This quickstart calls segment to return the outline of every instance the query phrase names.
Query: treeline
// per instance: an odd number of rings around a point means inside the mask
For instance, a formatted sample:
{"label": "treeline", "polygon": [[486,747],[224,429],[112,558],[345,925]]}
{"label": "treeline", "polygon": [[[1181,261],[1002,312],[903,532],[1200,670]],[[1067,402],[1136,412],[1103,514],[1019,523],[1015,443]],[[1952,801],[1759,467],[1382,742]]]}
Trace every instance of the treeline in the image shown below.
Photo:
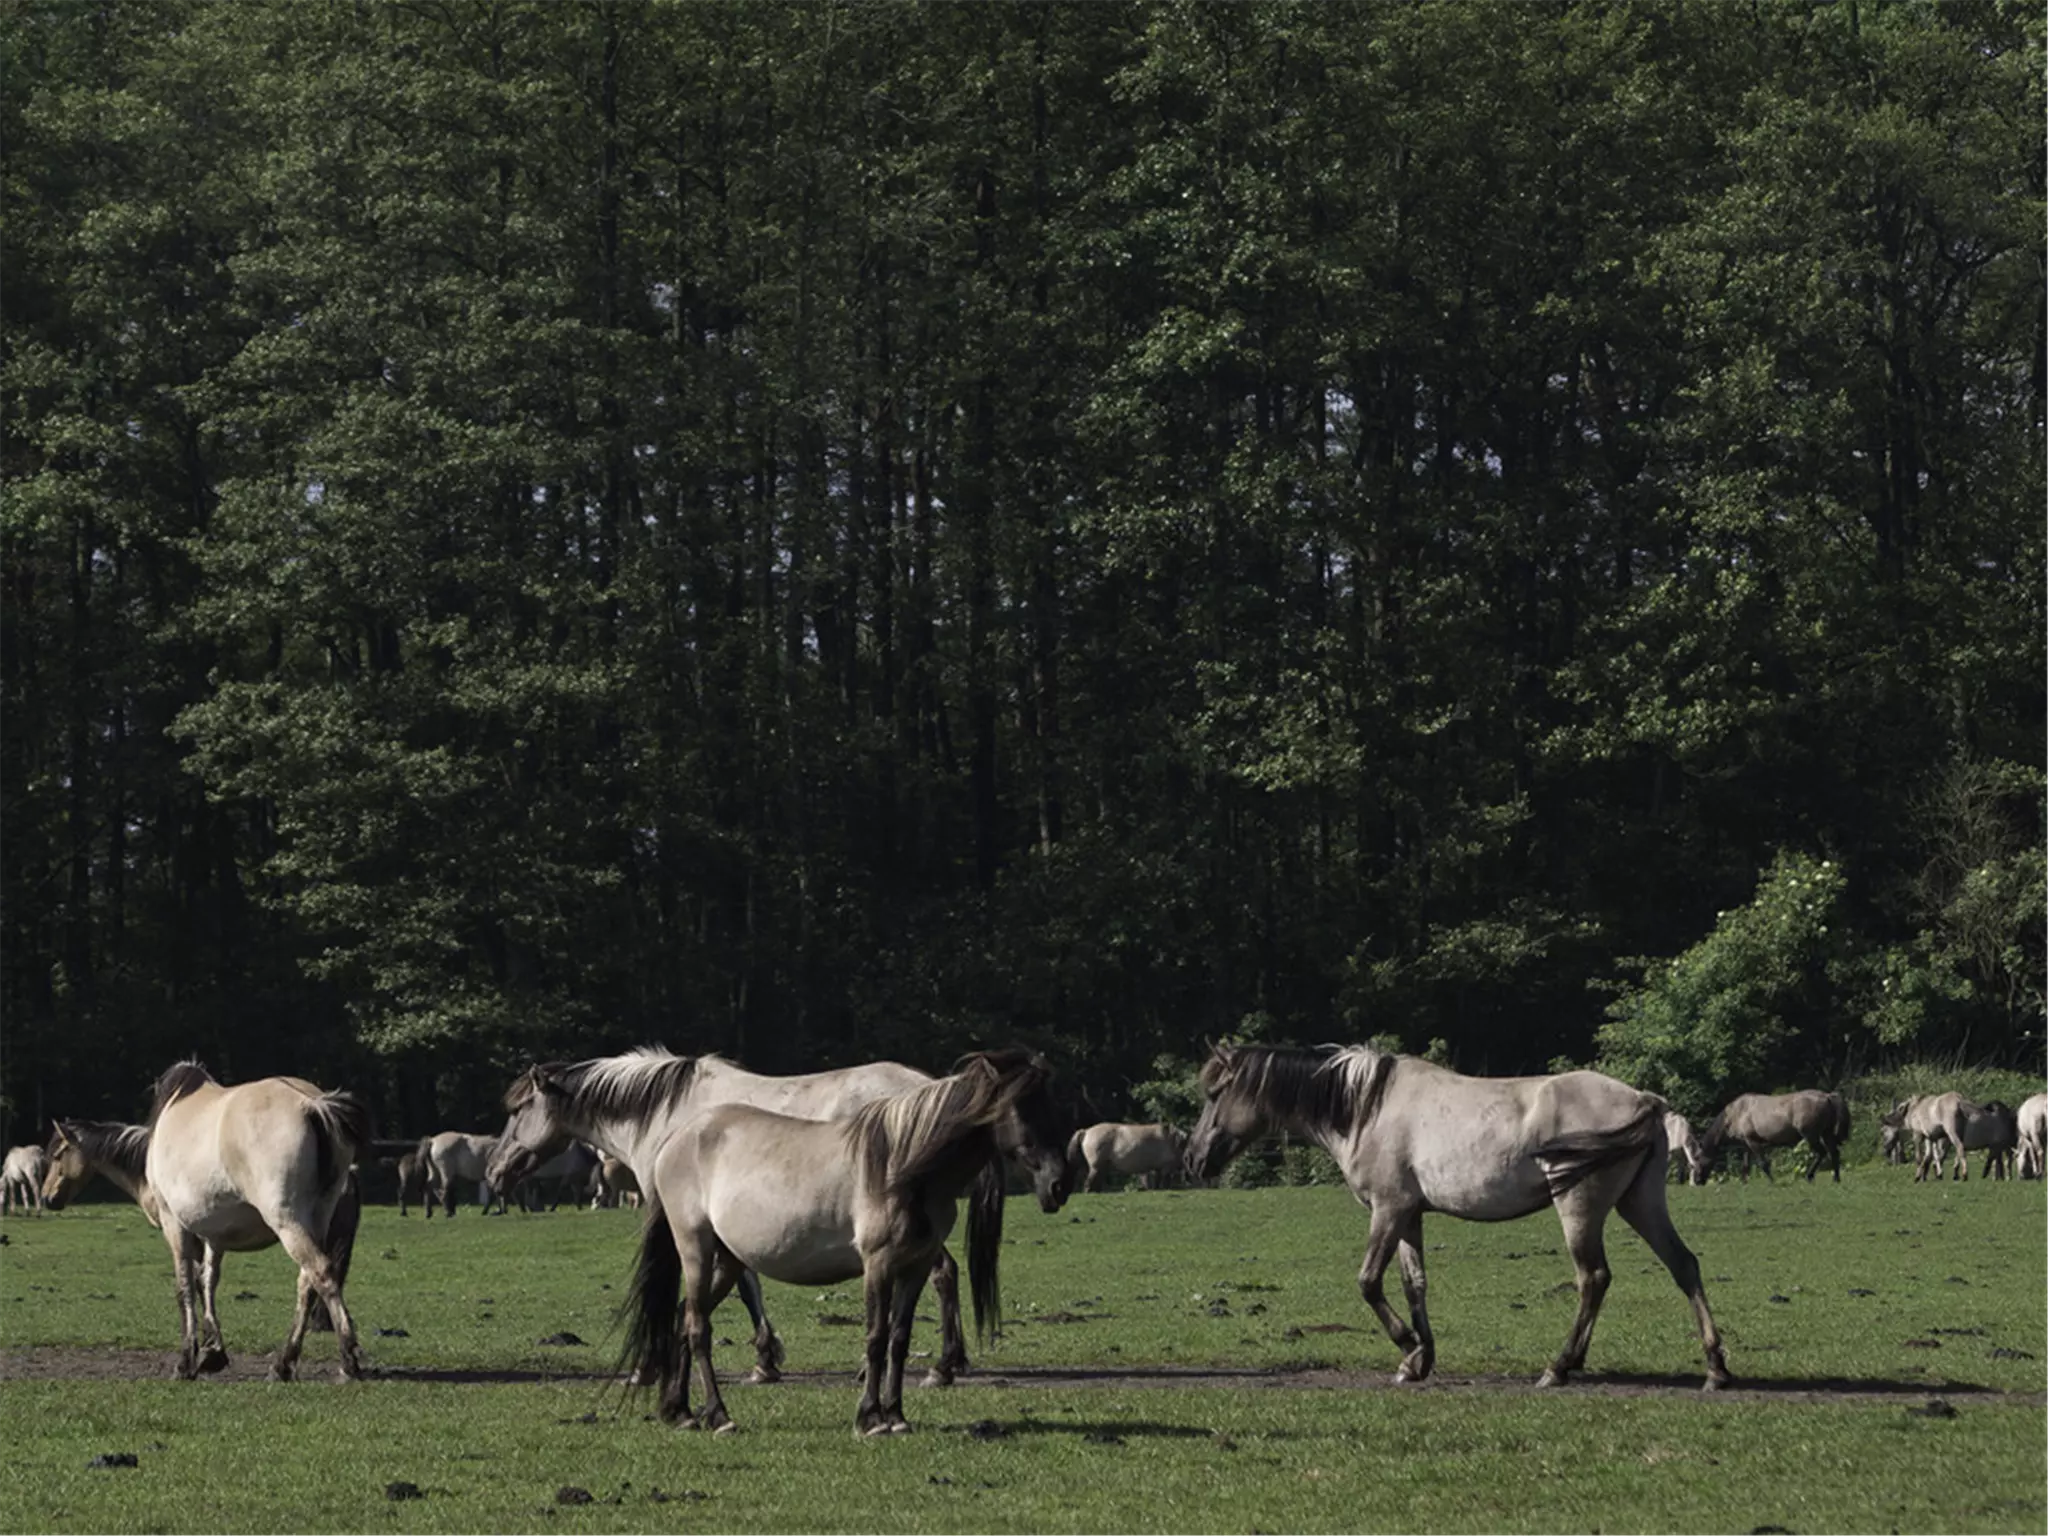
{"label": "treeline", "polygon": [[156,1070],[196,1050],[226,1079],[287,1070],[364,1087],[392,1130],[484,1114],[513,1062],[655,1040],[791,1071],[890,1054],[937,1067],[972,1042],[1024,1038],[1059,1053],[1106,1114],[1159,1057],[1234,1030],[1314,1040],[1390,1034],[1476,1070],[1515,1071],[1654,1037],[1734,914],[1779,900],[1787,869],[1827,868],[1831,937],[1788,976],[1733,977],[1776,1070],[1830,1071],[1889,1046],[2039,1062],[2043,971],[2043,23],[2036,5],[1969,3],[672,4],[416,0],[24,0],[5,12],[4,695],[4,1090],[19,1133],[53,1112],[131,1114]]}

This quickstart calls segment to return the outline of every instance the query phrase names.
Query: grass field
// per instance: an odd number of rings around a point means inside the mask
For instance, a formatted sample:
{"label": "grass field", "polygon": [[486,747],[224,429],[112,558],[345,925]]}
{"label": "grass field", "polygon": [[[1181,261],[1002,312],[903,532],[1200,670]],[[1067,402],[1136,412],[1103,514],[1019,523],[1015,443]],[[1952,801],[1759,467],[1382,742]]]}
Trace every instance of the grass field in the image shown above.
{"label": "grass field", "polygon": [[[1440,1378],[1416,1389],[1385,1384],[1397,1358],[1356,1297],[1365,1218],[1342,1191],[1317,1188],[1082,1196],[1054,1218],[1013,1203],[1003,1279],[1010,1329],[959,1389],[915,1393],[907,1405],[919,1434],[876,1444],[852,1437],[859,1288],[768,1290],[797,1380],[729,1393],[744,1434],[717,1438],[668,1430],[606,1381],[638,1218],[626,1211],[402,1221],[389,1206],[367,1211],[349,1291],[372,1361],[393,1375],[350,1387],[331,1381],[332,1338],[314,1337],[299,1384],[247,1379],[285,1332],[293,1273],[278,1251],[229,1258],[220,1298],[235,1377],[199,1383],[115,1379],[129,1349],[168,1366],[177,1327],[166,1250],[131,1206],[100,1205],[6,1223],[0,1278],[0,1395],[13,1456],[3,1524],[15,1530],[880,1530],[2041,1530],[2048,1521],[2043,1359],[2048,1357],[2048,1208],[2042,1184],[1912,1185],[1909,1170],[1863,1168],[1843,1182],[1673,1189],[1674,1217],[1703,1264],[1739,1390],[1707,1396],[1684,1301],[1633,1233],[1610,1226],[1611,1290],[1582,1386],[1531,1391],[1571,1318],[1570,1269],[1550,1215],[1488,1228],[1437,1218],[1426,1229]],[[720,1370],[734,1382],[750,1362],[743,1311],[718,1316]],[[1175,1374],[1197,1368],[1268,1373],[1193,1387]],[[42,1380],[54,1350],[80,1351],[76,1375]],[[94,1457],[124,1451],[136,1467],[90,1467]]]}

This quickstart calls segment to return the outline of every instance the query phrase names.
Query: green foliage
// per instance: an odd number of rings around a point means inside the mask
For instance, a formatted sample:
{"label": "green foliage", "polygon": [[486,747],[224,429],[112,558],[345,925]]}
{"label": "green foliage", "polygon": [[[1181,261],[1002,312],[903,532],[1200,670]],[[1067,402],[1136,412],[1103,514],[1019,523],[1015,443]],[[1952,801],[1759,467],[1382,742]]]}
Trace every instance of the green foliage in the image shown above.
{"label": "green foliage", "polygon": [[1695,1118],[1709,1114],[1732,1094],[1767,1087],[1812,1047],[1811,1027],[1827,998],[1830,965],[1841,956],[1840,909],[1847,881],[1834,862],[1781,853],[1762,877],[1749,904],[1721,914],[1711,935],[1672,961],[1643,963],[1643,980],[1612,1002],[1598,1036],[1598,1069],[1666,1096],[1680,1112]]}

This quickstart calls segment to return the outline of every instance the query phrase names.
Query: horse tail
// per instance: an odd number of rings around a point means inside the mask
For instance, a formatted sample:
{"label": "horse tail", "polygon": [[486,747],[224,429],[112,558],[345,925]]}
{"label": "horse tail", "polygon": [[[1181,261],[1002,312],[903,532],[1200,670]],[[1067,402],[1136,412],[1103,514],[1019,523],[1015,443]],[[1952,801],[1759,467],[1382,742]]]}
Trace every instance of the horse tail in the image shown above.
{"label": "horse tail", "polygon": [[968,1192],[967,1257],[977,1339],[984,1344],[1000,1336],[1000,1299],[999,1258],[1002,1239],[1006,1174],[1002,1156],[994,1154],[981,1169]]}
{"label": "horse tail", "polygon": [[618,1312],[627,1329],[618,1370],[633,1384],[660,1384],[664,1393],[676,1370],[680,1346],[678,1321],[682,1276],[681,1257],[658,1196],[649,1192],[640,1251],[626,1299]]}
{"label": "horse tail", "polygon": [[1066,1160],[1071,1177],[1079,1173],[1084,1167],[1083,1146],[1086,1128],[1076,1128],[1066,1147]]}
{"label": "horse tail", "polygon": [[1615,1131],[1572,1132],[1555,1138],[1537,1149],[1535,1154],[1544,1173],[1553,1201],[1562,1196],[1591,1174],[1654,1148],[1665,1139],[1661,1107],[1646,1102],[1635,1118]]}
{"label": "horse tail", "polygon": [[1727,1134],[1727,1111],[1725,1107],[1717,1113],[1704,1132],[1696,1138],[1702,1154],[1710,1159],[1715,1155]]}
{"label": "horse tail", "polygon": [[[345,1289],[361,1215],[361,1200],[358,1178],[352,1168],[347,1176],[342,1193],[331,1215],[321,1244],[337,1289]],[[309,1327],[316,1332],[333,1332],[333,1321],[323,1297],[315,1294],[309,1312]]]}
{"label": "horse tail", "polygon": [[1846,1144],[1851,1134],[1852,1120],[1850,1108],[1845,1095],[1835,1092],[1830,1095],[1835,1113],[1835,1134],[1838,1144]]}
{"label": "horse tail", "polygon": [[316,1133],[316,1148],[319,1188],[324,1191],[347,1179],[357,1151],[370,1141],[371,1122],[368,1107],[354,1093],[334,1090],[306,1102],[306,1113]]}

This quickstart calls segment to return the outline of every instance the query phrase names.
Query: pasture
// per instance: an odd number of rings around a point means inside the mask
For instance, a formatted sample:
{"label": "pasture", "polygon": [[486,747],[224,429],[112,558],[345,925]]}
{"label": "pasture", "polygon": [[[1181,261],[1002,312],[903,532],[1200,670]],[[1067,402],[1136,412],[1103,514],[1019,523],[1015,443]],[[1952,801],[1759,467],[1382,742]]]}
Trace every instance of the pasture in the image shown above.
{"label": "pasture", "polygon": [[860,1290],[766,1287],[792,1375],[777,1387],[744,1387],[746,1317],[729,1301],[714,1324],[739,1436],[690,1435],[653,1422],[651,1394],[622,1394],[609,1374],[639,1216],[629,1210],[403,1220],[388,1205],[367,1208],[347,1293],[378,1380],[337,1384],[333,1336],[310,1338],[296,1384],[261,1379],[290,1318],[292,1268],[278,1251],[228,1257],[220,1293],[231,1371],[197,1384],[165,1380],[178,1336],[167,1249],[131,1205],[103,1204],[5,1222],[0,1258],[0,1390],[13,1458],[6,1526],[21,1530],[597,1531],[786,1530],[2041,1530],[2048,1517],[2043,1488],[2048,1212],[2041,1183],[1912,1185],[1911,1170],[1859,1166],[1838,1186],[1792,1179],[1671,1190],[1673,1217],[1701,1261],[1737,1387],[1707,1396],[1684,1302],[1648,1249],[1616,1222],[1608,1232],[1614,1280],[1583,1379],[1551,1393],[1532,1390],[1572,1317],[1571,1271],[1552,1215],[1489,1227],[1432,1218],[1425,1228],[1439,1375],[1419,1387],[1388,1384],[1398,1357],[1357,1298],[1365,1215],[1337,1188],[1081,1195],[1055,1217],[1013,1200],[1003,1261],[1008,1334],[955,1389],[910,1394],[911,1437],[861,1443],[852,1435]]}

